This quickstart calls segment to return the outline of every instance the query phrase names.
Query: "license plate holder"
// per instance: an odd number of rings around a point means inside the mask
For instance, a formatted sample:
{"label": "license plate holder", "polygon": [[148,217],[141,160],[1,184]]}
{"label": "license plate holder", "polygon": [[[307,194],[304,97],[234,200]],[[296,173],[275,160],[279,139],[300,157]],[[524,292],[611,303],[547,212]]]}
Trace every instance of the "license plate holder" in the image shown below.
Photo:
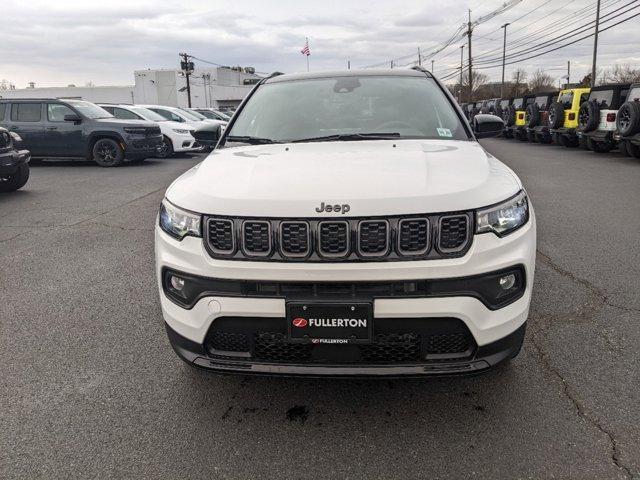
{"label": "license plate holder", "polygon": [[288,328],[288,339],[291,343],[332,344],[336,345],[345,344],[367,344],[372,342],[373,336],[373,303],[351,302],[338,303],[320,302],[287,302],[286,307],[286,317]]}

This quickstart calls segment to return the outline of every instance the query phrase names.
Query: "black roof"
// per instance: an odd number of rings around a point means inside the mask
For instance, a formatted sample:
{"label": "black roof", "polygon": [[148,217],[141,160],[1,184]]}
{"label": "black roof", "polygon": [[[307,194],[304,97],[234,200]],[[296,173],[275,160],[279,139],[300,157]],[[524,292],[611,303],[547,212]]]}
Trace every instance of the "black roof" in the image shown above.
{"label": "black roof", "polygon": [[630,88],[631,84],[629,83],[616,83],[612,84],[609,84],[599,85],[590,89],[592,90],[590,91],[612,90],[610,89],[617,90],[621,90]]}

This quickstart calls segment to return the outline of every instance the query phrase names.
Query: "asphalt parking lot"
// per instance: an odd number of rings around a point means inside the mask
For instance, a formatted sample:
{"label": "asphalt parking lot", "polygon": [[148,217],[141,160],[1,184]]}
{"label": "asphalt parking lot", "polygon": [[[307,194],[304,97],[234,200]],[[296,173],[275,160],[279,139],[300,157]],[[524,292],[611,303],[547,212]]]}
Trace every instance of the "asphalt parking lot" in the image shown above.
{"label": "asphalt parking lot", "polygon": [[640,241],[640,162],[617,153],[603,154],[494,139],[483,142],[487,149],[513,168],[525,183],[538,216],[538,255],[535,290],[524,351],[512,364],[477,377],[419,380],[318,380],[215,376],[191,370],[176,357],[166,340],[153,273],[153,225],[159,202],[168,183],[203,157],[184,157],[106,170],[92,164],[52,163],[32,167],[32,177],[24,190],[0,196],[0,478],[499,478],[562,478],[583,479],[640,478]]}

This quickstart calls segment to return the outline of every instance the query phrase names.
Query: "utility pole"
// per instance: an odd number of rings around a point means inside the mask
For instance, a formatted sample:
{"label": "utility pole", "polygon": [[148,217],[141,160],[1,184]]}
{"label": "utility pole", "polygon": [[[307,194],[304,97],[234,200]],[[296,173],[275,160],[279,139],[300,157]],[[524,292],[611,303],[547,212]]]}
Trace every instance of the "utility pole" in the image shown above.
{"label": "utility pole", "polygon": [[390,65],[391,69],[395,68],[394,67],[394,62],[395,61],[391,60]]}
{"label": "utility pole", "polygon": [[418,47],[418,65],[421,66],[421,54],[420,47]]}
{"label": "utility pole", "polygon": [[505,72],[506,50],[506,42],[507,28],[510,24],[509,23],[505,23],[502,27],[504,30],[503,50],[502,71],[501,92],[500,96],[504,98],[504,94]]}
{"label": "utility pole", "polygon": [[599,28],[600,14],[601,0],[597,1],[596,19],[595,28],[594,45],[592,66],[591,85],[592,89],[596,84],[596,68],[597,54],[598,40]]}
{"label": "utility pole", "polygon": [[179,56],[182,57],[181,66],[181,70],[185,73],[186,83],[188,102],[188,106],[190,109],[192,105],[191,102],[190,76],[194,69],[194,63],[188,59],[192,57],[186,53],[180,53]]}
{"label": "utility pole", "polygon": [[460,69],[460,92],[459,97],[460,95],[460,101],[462,101],[463,81],[463,61],[464,49],[464,45],[461,45],[460,48],[461,52]]}
{"label": "utility pole", "polygon": [[570,68],[571,66],[570,59],[567,63],[567,84],[570,84]]}
{"label": "utility pole", "polygon": [[434,71],[434,60],[431,60],[431,72],[433,75]]}
{"label": "utility pole", "polygon": [[352,69],[351,68],[351,64],[349,59],[347,63],[348,70]]}
{"label": "utility pole", "polygon": [[473,92],[472,64],[472,30],[471,15],[471,11],[469,8],[468,13],[468,28],[467,32],[468,40],[468,68],[469,98],[469,102],[472,102]]}
{"label": "utility pole", "polygon": [[519,84],[520,76],[520,72],[519,68],[516,72],[516,81],[515,92],[515,96],[518,96],[519,94]]}

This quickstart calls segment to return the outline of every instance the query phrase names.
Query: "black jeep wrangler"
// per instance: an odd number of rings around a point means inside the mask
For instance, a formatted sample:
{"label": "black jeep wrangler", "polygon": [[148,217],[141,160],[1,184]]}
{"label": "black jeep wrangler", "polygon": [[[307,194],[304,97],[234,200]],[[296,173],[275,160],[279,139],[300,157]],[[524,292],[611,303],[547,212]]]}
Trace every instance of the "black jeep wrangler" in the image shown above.
{"label": "black jeep wrangler", "polygon": [[640,158],[640,83],[631,84],[626,102],[619,109],[616,122],[617,131],[614,137],[619,143],[620,150],[627,155]]}
{"label": "black jeep wrangler", "polygon": [[33,159],[55,158],[80,159],[92,159],[101,166],[107,167],[121,165],[125,160],[138,161],[154,156],[157,148],[163,142],[159,126],[150,122],[130,121],[116,119],[105,110],[92,103],[80,100],[42,99],[1,99],[0,104],[0,125],[22,137],[24,147],[30,150]]}
{"label": "black jeep wrangler", "polygon": [[26,150],[18,150],[22,141],[18,135],[0,127],[0,192],[8,192],[17,190],[23,187],[27,182],[29,178],[29,169],[30,153]]}
{"label": "black jeep wrangler", "polygon": [[525,114],[525,121],[527,129],[527,137],[530,142],[537,142],[547,144],[552,143],[552,137],[550,133],[548,116],[550,107],[558,97],[558,92],[554,91],[535,94],[534,101],[526,107]]}

